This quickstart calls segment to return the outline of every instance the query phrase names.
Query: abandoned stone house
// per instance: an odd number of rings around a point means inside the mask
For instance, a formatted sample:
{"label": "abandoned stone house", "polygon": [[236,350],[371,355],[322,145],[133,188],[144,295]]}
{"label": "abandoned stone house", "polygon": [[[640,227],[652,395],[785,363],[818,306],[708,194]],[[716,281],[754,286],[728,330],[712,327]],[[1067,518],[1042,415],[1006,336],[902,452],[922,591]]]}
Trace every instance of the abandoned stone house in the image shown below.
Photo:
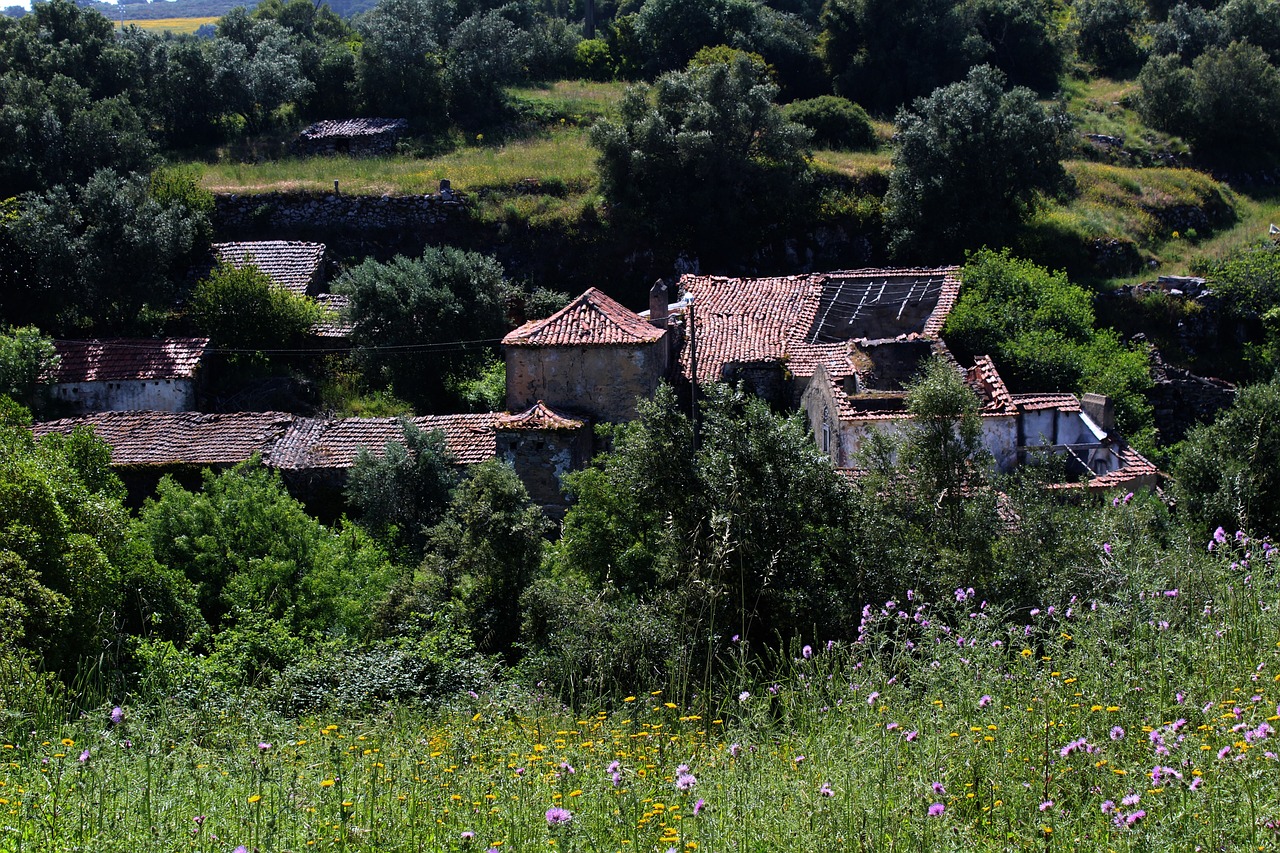
{"label": "abandoned stone house", "polygon": [[292,146],[299,156],[346,154],[357,156],[373,156],[393,153],[398,140],[408,131],[408,123],[406,119],[372,118],[355,118],[342,120],[326,120],[315,122],[300,133]]}
{"label": "abandoned stone house", "polygon": [[328,279],[326,267],[326,245],[322,243],[299,241],[272,240],[213,243],[212,250],[215,260],[240,269],[250,265],[256,267],[277,286],[298,296],[314,299],[326,312],[325,317],[313,326],[312,333],[318,338],[337,343],[349,340],[353,326],[347,316],[348,297],[328,292]]}
{"label": "abandoned stone house", "polygon": [[[361,447],[380,454],[388,442],[403,442],[403,428],[398,418],[309,418],[281,412],[245,412],[222,414],[150,411],[103,411],[92,414],[39,423],[32,428],[36,438],[87,426],[111,447],[111,463],[138,500],[150,493],[161,475],[172,474],[195,486],[201,468],[228,468],[258,455],[267,467],[278,470],[293,492],[310,503],[341,513],[341,492]],[[541,405],[517,414],[496,413],[431,415],[411,419],[423,431],[439,430],[458,465],[466,466],[497,457],[506,460],[518,472],[534,500],[554,517],[563,511],[558,476],[586,464],[591,447],[589,431],[583,422],[561,416]]]}
{"label": "abandoned stone house", "polygon": [[209,338],[117,339],[85,341],[58,340],[54,342],[59,364],[46,379],[50,396],[56,408],[68,414],[103,411],[149,410],[167,412],[180,412],[195,409],[198,402],[200,371],[209,343]]}
{"label": "abandoned stone house", "polygon": [[736,382],[781,410],[804,409],[818,446],[839,468],[853,467],[871,431],[900,431],[909,423],[905,387],[917,374],[923,361],[935,355],[951,361],[980,398],[983,442],[1000,471],[1009,471],[1041,453],[1061,456],[1071,477],[1087,477],[1091,489],[1154,484],[1158,471],[1117,436],[1110,401],[1096,395],[1010,394],[990,358],[980,357],[967,369],[956,363],[940,334],[960,291],[957,267],[931,269],[860,270],[811,275],[748,279],[687,275],[679,280],[680,301],[669,303],[664,285],[654,287],[649,311],[638,316],[599,291],[589,290],[556,315],[521,327],[505,338],[508,406],[517,407],[536,399],[590,421],[616,422],[634,418],[636,399],[651,396],[660,382]]}

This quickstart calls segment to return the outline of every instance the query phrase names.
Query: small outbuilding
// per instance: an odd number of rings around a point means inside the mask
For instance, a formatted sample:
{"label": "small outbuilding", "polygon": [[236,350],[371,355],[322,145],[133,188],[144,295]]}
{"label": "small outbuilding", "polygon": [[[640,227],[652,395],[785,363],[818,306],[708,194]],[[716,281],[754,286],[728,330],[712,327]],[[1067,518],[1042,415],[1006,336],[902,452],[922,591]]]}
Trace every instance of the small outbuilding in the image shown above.
{"label": "small outbuilding", "polygon": [[373,118],[354,118],[342,120],[325,120],[314,123],[300,133],[294,144],[294,150],[301,155],[323,155],[346,154],[356,156],[375,156],[393,153],[397,142],[408,130],[407,119]]}
{"label": "small outbuilding", "polygon": [[74,414],[107,411],[145,410],[169,412],[191,411],[197,406],[199,372],[209,344],[209,338],[172,338],[168,339],[116,339],[85,341],[63,340],[54,342],[60,363],[48,378],[52,400],[59,409]]}

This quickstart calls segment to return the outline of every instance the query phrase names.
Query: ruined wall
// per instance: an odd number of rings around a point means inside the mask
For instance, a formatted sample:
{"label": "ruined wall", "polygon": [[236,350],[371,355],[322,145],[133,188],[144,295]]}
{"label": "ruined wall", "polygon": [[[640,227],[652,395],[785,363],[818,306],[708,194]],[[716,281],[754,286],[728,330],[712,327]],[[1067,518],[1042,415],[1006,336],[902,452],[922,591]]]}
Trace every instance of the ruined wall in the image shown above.
{"label": "ruined wall", "polygon": [[568,505],[561,488],[561,480],[565,474],[585,467],[591,456],[591,435],[589,427],[577,429],[532,430],[527,429],[499,430],[496,437],[497,456],[511,465],[523,483],[532,501],[541,507],[548,516],[557,520],[563,517]]}
{"label": "ruined wall", "polygon": [[447,198],[441,195],[399,196],[373,196],[299,192],[250,195],[215,195],[214,226],[219,234],[240,231],[257,231],[261,233],[278,233],[300,228],[369,230],[417,228],[442,225],[465,215],[465,209],[457,193]]}
{"label": "ruined wall", "polygon": [[666,339],[650,344],[635,346],[547,347],[509,346],[505,348],[507,393],[506,410],[514,412],[523,411],[541,400],[553,408],[588,416],[598,422],[617,423],[636,419],[636,398],[650,398],[667,372]]}
{"label": "ruined wall", "polygon": [[70,414],[82,414],[101,411],[155,411],[174,412],[191,411],[197,409],[195,381],[188,379],[168,379],[164,380],[136,380],[101,382],[63,383],[51,386],[50,393],[57,406]]}
{"label": "ruined wall", "polygon": [[981,416],[981,439],[983,447],[993,458],[996,468],[999,472],[1006,473],[1016,468],[1019,462],[1018,433],[1018,419],[1016,414]]}

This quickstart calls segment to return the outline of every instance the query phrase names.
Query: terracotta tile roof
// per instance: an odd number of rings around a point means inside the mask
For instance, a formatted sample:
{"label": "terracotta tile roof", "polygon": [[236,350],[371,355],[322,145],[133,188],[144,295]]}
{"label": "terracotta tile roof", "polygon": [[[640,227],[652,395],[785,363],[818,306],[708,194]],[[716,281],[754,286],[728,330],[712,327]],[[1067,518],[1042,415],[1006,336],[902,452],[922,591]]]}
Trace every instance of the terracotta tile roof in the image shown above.
{"label": "terracotta tile roof", "polygon": [[1023,411],[1056,410],[1067,412],[1081,412],[1081,403],[1076,395],[1068,393],[1046,393],[1044,394],[1023,394],[1011,395],[1011,401],[1016,408]]}
{"label": "terracotta tile roof", "polygon": [[502,413],[496,416],[496,425],[498,430],[534,430],[577,429],[584,426],[584,422],[561,414],[546,405],[543,401],[539,400],[534,406],[519,414]]}
{"label": "terracotta tile roof", "polygon": [[1121,467],[1116,470],[1089,480],[1087,486],[1090,491],[1101,491],[1126,487],[1152,487],[1156,485],[1161,475],[1158,468],[1135,449],[1127,447],[1120,451]]}
{"label": "terracotta tile roof", "polygon": [[209,338],[182,338],[178,339],[111,339],[100,341],[55,341],[54,345],[60,360],[58,367],[46,378],[55,383],[75,383],[101,381],[188,379],[193,377],[209,344]]}
{"label": "terracotta tile roof", "polygon": [[[54,432],[68,433],[81,424],[92,428],[112,449],[113,466],[238,464],[256,453],[262,454],[265,462],[275,468],[290,470],[349,468],[361,446],[380,451],[388,441],[399,440],[403,434],[398,418],[353,418],[330,420],[298,417],[284,412],[217,414],[145,412],[108,412],[36,424],[33,431],[37,437]],[[496,456],[495,417],[492,413],[421,416],[412,420],[424,431],[442,430],[449,448],[461,464],[473,464]]]}
{"label": "terracotta tile roof", "polygon": [[248,459],[255,453],[266,453],[291,425],[294,416],[277,412],[224,414],[144,412],[102,412],[81,417],[34,424],[33,433],[38,437],[55,432],[68,433],[78,426],[88,426],[112,448],[111,463],[117,467],[179,464],[202,465],[234,464]]}
{"label": "terracotta tile roof", "polygon": [[[286,470],[343,469],[352,467],[361,446],[377,453],[390,441],[400,442],[403,436],[403,429],[398,418],[350,418],[330,420],[305,418],[297,418],[292,426],[268,454],[267,461],[271,466]],[[462,464],[472,464],[496,456],[494,414],[475,414],[436,415],[413,418],[413,422],[424,431],[442,430],[449,449]]]}
{"label": "terracotta tile roof", "polygon": [[[726,364],[785,361],[793,376],[809,377],[820,362],[835,379],[845,376],[860,366],[859,354],[847,345],[850,338],[936,338],[959,292],[956,267],[929,269],[869,269],[796,276],[750,279],[687,275],[680,280],[680,290],[692,296],[699,382],[718,381]],[[683,374],[690,377],[690,348],[687,334],[680,357]],[[915,306],[912,316],[929,310],[919,321],[899,322],[907,305]],[[890,319],[881,323],[881,314]]]}
{"label": "terracotta tile roof", "polygon": [[1012,397],[989,356],[977,356],[973,367],[967,374],[967,379],[978,393],[982,402],[982,414],[1011,414],[1016,412]]}
{"label": "terracotta tile roof", "polygon": [[296,241],[258,241],[213,244],[212,248],[215,258],[219,261],[240,268],[252,263],[279,286],[298,295],[307,295],[322,268],[326,248],[325,244]]}
{"label": "terracotta tile roof", "polygon": [[335,139],[377,136],[386,133],[398,134],[407,130],[408,124],[407,119],[371,118],[354,118],[342,120],[324,120],[313,123],[300,133],[300,138],[311,141],[326,139]]}
{"label": "terracotta tile roof", "polygon": [[590,346],[635,345],[655,342],[665,334],[665,330],[654,326],[596,288],[590,288],[564,308],[547,318],[529,322],[509,333],[502,341],[504,346]]}

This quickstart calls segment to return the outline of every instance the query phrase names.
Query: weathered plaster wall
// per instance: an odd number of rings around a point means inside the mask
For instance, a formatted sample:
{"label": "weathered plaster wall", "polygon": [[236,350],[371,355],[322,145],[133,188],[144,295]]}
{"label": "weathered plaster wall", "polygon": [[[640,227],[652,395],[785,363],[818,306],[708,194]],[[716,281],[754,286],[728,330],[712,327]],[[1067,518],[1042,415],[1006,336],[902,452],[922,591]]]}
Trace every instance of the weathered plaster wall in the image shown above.
{"label": "weathered plaster wall", "polygon": [[591,436],[589,428],[577,429],[535,430],[500,430],[496,437],[497,456],[511,465],[525,486],[532,501],[540,506],[549,517],[560,519],[567,508],[567,501],[561,489],[561,480],[565,474],[585,467],[591,455]]}
{"label": "weathered plaster wall", "polygon": [[102,382],[66,383],[53,385],[50,391],[55,402],[73,415],[101,411],[158,411],[173,412],[190,411],[196,409],[196,390],[194,381],[187,379],[169,380],[137,380]]}
{"label": "weathered plaster wall", "polygon": [[993,457],[996,469],[1001,472],[1008,472],[1017,467],[1019,459],[1018,448],[1018,429],[1017,416],[1014,414],[982,416],[981,421],[981,438],[983,447]]}
{"label": "weathered plaster wall", "polygon": [[633,420],[636,416],[637,397],[650,398],[667,371],[666,341],[661,341],[640,346],[543,347],[508,346],[505,353],[507,385],[506,410],[514,412],[523,411],[541,400],[551,407],[589,416],[599,422],[615,423]]}

